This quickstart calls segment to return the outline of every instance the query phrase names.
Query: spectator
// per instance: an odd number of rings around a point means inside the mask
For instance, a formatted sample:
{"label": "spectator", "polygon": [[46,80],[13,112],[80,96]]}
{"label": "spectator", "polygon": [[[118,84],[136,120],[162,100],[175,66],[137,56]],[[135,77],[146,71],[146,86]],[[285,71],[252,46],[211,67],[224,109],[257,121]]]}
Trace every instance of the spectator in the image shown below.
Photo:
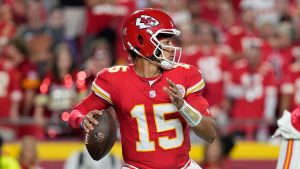
{"label": "spectator", "polygon": [[65,0],[60,0],[60,6],[62,6],[62,12],[65,23],[64,26],[64,37],[68,40],[72,41],[79,37],[80,33],[82,33],[84,27],[85,15],[84,1],[82,0],[71,0],[73,1]]}
{"label": "spectator", "polygon": [[13,14],[13,18],[17,26],[18,27],[26,23],[27,22],[26,11],[27,10],[26,5],[26,1],[22,0],[6,0],[6,2],[4,3],[6,3],[11,6],[11,7]]}
{"label": "spectator", "polygon": [[10,6],[6,4],[5,5],[1,4],[0,11],[0,52],[2,49],[2,47],[6,45],[9,41],[15,35],[16,27],[16,26],[13,19],[13,15],[12,11],[11,6]]}
{"label": "spectator", "polygon": [[238,19],[235,14],[236,14],[231,3],[227,1],[224,1],[220,3],[219,8],[219,14],[217,22],[215,26],[219,32],[220,36],[218,39],[220,43],[224,43],[228,42],[228,36],[230,32],[230,28],[237,24],[237,19]]}
{"label": "spectator", "polygon": [[284,81],[281,86],[281,95],[282,93],[280,107],[280,112],[282,112],[285,110],[291,111],[297,108],[298,105],[300,105],[300,86],[299,82],[300,78],[300,46],[296,46],[292,49],[292,53],[295,61],[291,64],[288,66],[288,70],[284,77]]}
{"label": "spectator", "polygon": [[19,81],[20,88],[22,92],[22,96],[23,96],[21,100],[20,105],[17,111],[19,118],[20,116],[20,121],[16,124],[14,124],[18,132],[18,137],[22,137],[23,135],[32,134],[36,136],[36,137],[40,137],[41,133],[38,129],[33,120],[33,99],[38,91],[39,83],[39,79],[37,71],[35,65],[31,63],[28,57],[28,53],[25,45],[23,41],[19,39],[12,39],[8,44],[5,51],[5,55],[12,65],[17,71],[16,77],[18,77]]}
{"label": "spectator", "polygon": [[37,70],[34,64],[30,61],[28,52],[23,40],[17,39],[12,39],[8,44],[6,52],[7,57],[8,57],[15,68],[17,68],[19,75],[21,83],[21,86],[24,97],[23,97],[19,111],[22,116],[28,116],[32,115],[33,109],[33,103],[32,101],[37,91],[40,81],[38,75]]}
{"label": "spectator", "polygon": [[112,62],[113,58],[111,48],[109,42],[105,39],[101,38],[101,39],[96,40],[92,43],[90,51],[91,51],[90,54],[91,52],[89,59],[86,61],[85,66],[85,70],[87,74],[86,83],[89,89],[92,85],[92,83],[98,72],[99,72],[105,68],[112,66]]}
{"label": "spectator", "polygon": [[278,25],[277,24],[276,30],[273,35],[269,37],[267,42],[270,47],[265,49],[264,53],[263,60],[269,62],[275,75],[275,81],[278,88],[281,83],[282,83],[283,77],[286,73],[289,65],[293,62],[292,49],[291,27],[287,24],[282,23]]}
{"label": "spectator", "polygon": [[19,161],[21,165],[21,169],[43,169],[39,163],[39,160],[37,146],[37,142],[35,138],[30,136],[24,136],[21,141],[21,145],[19,157]]}
{"label": "spectator", "polygon": [[[60,43],[65,39],[63,29],[64,29],[64,25],[65,19],[63,16],[63,13],[61,9],[59,8],[54,8],[50,10],[47,22],[47,25],[51,31],[53,36],[53,45],[54,47],[58,45]],[[75,18],[74,15],[73,18]]]}
{"label": "spectator", "polygon": [[17,160],[11,157],[4,154],[4,152],[2,152],[3,141],[4,141],[0,135],[0,168],[3,169],[21,169],[19,164]]}
{"label": "spectator", "polygon": [[117,157],[111,154],[108,154],[100,160],[98,161],[93,160],[90,156],[85,147],[83,150],[77,151],[71,154],[71,156],[65,161],[64,168],[62,169],[99,169],[103,168],[108,169],[120,169],[121,167],[121,160],[117,158]]}
{"label": "spectator", "polygon": [[227,44],[232,48],[233,52],[232,56],[230,56],[233,61],[243,58],[242,57],[243,50],[253,43],[258,43],[262,44],[263,42],[261,38],[260,38],[255,24],[256,18],[254,11],[255,12],[252,8],[243,8],[241,13],[240,24],[238,25],[233,25],[229,30],[228,36],[228,40]]}
{"label": "spectator", "polygon": [[0,114],[0,129],[3,129],[3,137],[4,137],[9,140],[15,139],[18,133],[15,127],[20,121],[20,115],[19,111],[20,105],[22,98],[21,82],[19,77],[19,73],[16,66],[13,63],[9,58],[4,55],[1,55],[0,58],[0,105],[1,109]]}
{"label": "spectator", "polygon": [[84,96],[86,91],[86,87],[84,82],[86,75],[84,72],[77,72],[75,64],[69,47],[67,43],[62,43],[57,46],[56,52],[54,56],[54,63],[52,67],[52,71],[47,74],[43,80],[40,87],[40,91],[39,95],[35,99],[35,112],[34,112],[36,120],[41,126],[47,125],[47,132],[52,126],[56,132],[57,129],[58,134],[63,134],[68,128],[62,120],[61,116],[64,112],[68,112],[73,105],[80,99],[80,96]]}
{"label": "spectator", "polygon": [[219,15],[219,11],[218,7],[219,7],[220,0],[199,0],[199,3],[201,3],[200,16],[200,18],[207,22],[214,23],[216,22]]}
{"label": "spectator", "polygon": [[19,35],[26,43],[29,53],[32,62],[37,65],[38,70],[40,77],[44,76],[46,72],[48,72],[51,66],[52,57],[51,52],[53,48],[53,39],[54,35],[50,27],[45,24],[46,15],[41,1],[29,0],[26,1],[27,5],[27,15],[28,23],[19,28]]}
{"label": "spectator", "polygon": [[179,27],[179,28],[181,32],[181,36],[179,37],[179,41],[181,44],[183,48],[182,55],[182,62],[189,61],[187,60],[194,59],[199,53],[199,47],[197,43],[197,38],[195,29],[195,25],[189,24],[184,24],[180,26]]}
{"label": "spectator", "polygon": [[136,4],[134,0],[128,0],[124,1],[120,0],[108,0],[104,1],[98,0],[86,0],[86,25],[84,33],[84,37],[83,56],[82,60],[86,62],[88,55],[88,48],[93,41],[98,38],[106,38],[109,42],[113,49],[113,57],[117,52],[119,58],[116,58],[119,64],[123,64],[127,62],[127,55],[123,52],[121,40],[122,35],[121,32],[123,21],[129,14],[135,10]]}
{"label": "spectator", "polygon": [[[275,78],[271,68],[269,64],[261,61],[261,48],[252,43],[252,47],[246,49],[243,56],[245,59],[235,62],[233,66],[230,71],[230,76],[228,81],[227,92],[228,96],[232,99],[231,118],[235,121],[231,123],[235,131],[241,130],[246,135],[246,139],[253,139],[254,137],[255,131],[257,131],[258,124],[262,123],[273,124],[275,119],[275,110],[277,103],[277,90],[276,85],[274,79]],[[264,138],[268,137],[266,132]]]}
{"label": "spectator", "polygon": [[167,2],[169,3],[163,4],[166,6],[162,7],[166,10],[167,14],[168,12],[173,19],[174,17],[174,23],[179,26],[182,25],[186,24],[191,22],[192,16],[191,18],[191,13],[188,9],[187,2],[186,4],[185,0],[171,0]]}

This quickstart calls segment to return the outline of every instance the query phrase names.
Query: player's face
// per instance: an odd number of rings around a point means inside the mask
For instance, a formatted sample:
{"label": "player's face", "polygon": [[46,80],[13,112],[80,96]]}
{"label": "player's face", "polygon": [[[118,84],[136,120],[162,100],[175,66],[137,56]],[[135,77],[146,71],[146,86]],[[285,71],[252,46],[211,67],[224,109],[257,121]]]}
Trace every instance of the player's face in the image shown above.
{"label": "player's face", "polygon": [[[164,38],[160,40],[160,43],[165,46],[161,49],[164,49],[162,50],[163,54],[164,57],[169,60],[173,60],[174,56],[174,48],[171,47],[174,47],[175,39],[174,37],[166,37],[168,38]],[[166,46],[171,46],[169,47],[164,47]]]}

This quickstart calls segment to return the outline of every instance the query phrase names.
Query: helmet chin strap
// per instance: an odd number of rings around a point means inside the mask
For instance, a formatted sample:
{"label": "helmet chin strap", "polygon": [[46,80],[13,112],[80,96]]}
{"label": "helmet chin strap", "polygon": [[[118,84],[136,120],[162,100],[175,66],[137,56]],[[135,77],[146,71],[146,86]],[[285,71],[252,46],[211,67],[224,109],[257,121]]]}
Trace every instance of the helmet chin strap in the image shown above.
{"label": "helmet chin strap", "polygon": [[160,67],[165,70],[169,70],[173,68],[173,64],[172,64],[167,61],[163,59],[162,60],[154,61],[151,59],[147,57],[140,55],[138,56],[140,56],[147,61],[152,64]]}

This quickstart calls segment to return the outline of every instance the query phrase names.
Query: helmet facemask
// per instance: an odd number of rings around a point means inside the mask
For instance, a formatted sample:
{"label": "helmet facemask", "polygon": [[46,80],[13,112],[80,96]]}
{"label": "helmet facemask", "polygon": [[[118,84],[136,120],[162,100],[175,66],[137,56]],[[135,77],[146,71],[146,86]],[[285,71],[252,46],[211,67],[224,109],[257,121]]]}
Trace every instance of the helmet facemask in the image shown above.
{"label": "helmet facemask", "polygon": [[[150,37],[150,42],[156,47],[154,51],[153,52],[153,56],[159,61],[160,65],[163,69],[169,70],[172,69],[175,64],[179,63],[181,57],[182,49],[182,48],[174,46],[166,45],[167,44],[162,44],[157,37],[159,34],[163,34],[177,37],[178,36],[180,35],[180,31],[179,31],[175,29],[161,29],[156,32],[157,33],[152,34],[151,39]],[[170,51],[174,53],[170,55],[173,58],[167,58],[164,53],[164,51]]]}

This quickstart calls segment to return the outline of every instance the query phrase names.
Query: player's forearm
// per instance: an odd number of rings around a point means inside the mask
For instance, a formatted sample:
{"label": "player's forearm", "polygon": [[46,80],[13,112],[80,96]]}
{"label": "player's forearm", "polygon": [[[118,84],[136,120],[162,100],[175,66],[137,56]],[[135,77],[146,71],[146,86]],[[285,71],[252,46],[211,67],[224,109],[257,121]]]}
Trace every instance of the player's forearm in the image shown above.
{"label": "player's forearm", "polygon": [[213,119],[209,117],[203,116],[201,122],[196,126],[192,127],[193,130],[196,135],[208,142],[211,143],[215,140],[216,136],[215,123]]}
{"label": "player's forearm", "polygon": [[93,110],[101,110],[106,108],[107,106],[103,101],[92,93],[89,95],[74,108],[71,113],[69,120],[69,125],[73,128],[80,128],[80,124],[82,120],[86,114]]}
{"label": "player's forearm", "polygon": [[185,101],[184,100],[184,104],[182,107],[179,111],[184,118],[192,129],[193,129],[196,134],[197,135],[202,138],[206,141],[211,143],[212,142],[213,142],[216,136],[216,133],[213,119],[204,115],[198,110]]}

